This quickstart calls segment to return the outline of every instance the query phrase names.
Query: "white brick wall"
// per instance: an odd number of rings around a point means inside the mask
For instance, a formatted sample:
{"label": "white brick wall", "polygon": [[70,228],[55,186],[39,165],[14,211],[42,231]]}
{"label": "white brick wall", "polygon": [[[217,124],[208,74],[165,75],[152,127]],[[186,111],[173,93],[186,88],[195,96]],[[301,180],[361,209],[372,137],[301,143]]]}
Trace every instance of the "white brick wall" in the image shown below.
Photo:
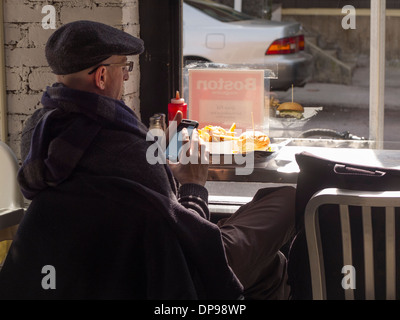
{"label": "white brick wall", "polygon": [[[23,124],[27,117],[40,107],[40,101],[43,90],[54,82],[55,78],[47,64],[44,53],[44,48],[47,40],[54,30],[42,28],[41,22],[44,16],[41,12],[44,5],[53,5],[56,9],[57,18],[56,27],[69,22],[82,19],[96,21],[108,24],[121,29],[139,37],[139,0],[55,0],[51,1],[41,0],[4,0],[4,26],[7,102],[8,138],[7,142],[20,159],[20,143]],[[139,59],[135,55],[135,70],[130,75],[130,79],[125,85],[124,101],[140,116],[140,109],[139,90],[140,80],[138,63]]]}

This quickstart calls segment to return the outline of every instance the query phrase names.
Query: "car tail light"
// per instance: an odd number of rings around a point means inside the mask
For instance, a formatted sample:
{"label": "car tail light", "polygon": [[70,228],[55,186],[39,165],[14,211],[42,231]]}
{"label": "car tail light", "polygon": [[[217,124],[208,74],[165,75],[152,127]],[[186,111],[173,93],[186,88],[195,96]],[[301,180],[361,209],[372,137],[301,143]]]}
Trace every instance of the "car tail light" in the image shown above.
{"label": "car tail light", "polygon": [[300,35],[299,37],[298,35],[298,43],[299,49],[300,51],[304,50],[305,46],[305,40],[304,35]]}
{"label": "car tail light", "polygon": [[304,50],[304,35],[300,35],[298,36],[285,38],[276,40],[272,43],[268,49],[265,54],[267,55],[282,54],[288,54],[295,53],[299,51]]}

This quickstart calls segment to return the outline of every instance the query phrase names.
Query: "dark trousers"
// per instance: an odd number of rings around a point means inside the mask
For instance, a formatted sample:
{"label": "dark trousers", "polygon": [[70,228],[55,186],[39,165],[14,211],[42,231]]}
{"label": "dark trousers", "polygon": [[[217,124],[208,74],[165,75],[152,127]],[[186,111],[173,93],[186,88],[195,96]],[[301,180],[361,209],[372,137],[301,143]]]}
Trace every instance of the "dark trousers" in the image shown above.
{"label": "dark trousers", "polygon": [[246,299],[259,300],[269,299],[280,300],[289,298],[290,288],[287,282],[287,257],[279,250],[293,238],[295,230],[295,188],[290,186],[259,189],[252,201],[242,206],[229,218],[223,219],[218,222],[222,235],[229,264],[245,288],[244,295]]}

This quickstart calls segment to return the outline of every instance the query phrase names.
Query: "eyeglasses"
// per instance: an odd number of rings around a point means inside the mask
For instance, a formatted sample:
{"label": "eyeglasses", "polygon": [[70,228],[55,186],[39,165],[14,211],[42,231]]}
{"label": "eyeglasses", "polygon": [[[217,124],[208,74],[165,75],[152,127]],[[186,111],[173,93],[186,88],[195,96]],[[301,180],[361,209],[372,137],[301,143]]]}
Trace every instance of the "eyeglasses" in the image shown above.
{"label": "eyeglasses", "polygon": [[125,63],[106,64],[101,64],[96,67],[88,73],[89,75],[94,73],[99,67],[104,66],[119,66],[124,67],[124,71],[127,70],[125,71],[131,72],[133,69],[134,62],[133,61],[129,61]]}

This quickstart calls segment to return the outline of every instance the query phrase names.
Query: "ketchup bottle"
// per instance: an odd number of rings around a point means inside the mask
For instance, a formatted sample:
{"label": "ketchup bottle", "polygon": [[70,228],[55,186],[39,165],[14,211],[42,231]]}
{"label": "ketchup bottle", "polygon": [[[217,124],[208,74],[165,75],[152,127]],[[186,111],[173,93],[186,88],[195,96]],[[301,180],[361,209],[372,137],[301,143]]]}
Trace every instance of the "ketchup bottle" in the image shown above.
{"label": "ketchup bottle", "polygon": [[169,124],[174,118],[177,112],[177,111],[181,111],[183,114],[183,119],[187,119],[187,104],[186,104],[184,99],[180,97],[179,91],[176,91],[176,97],[171,99],[171,103],[168,104],[168,118]]}

